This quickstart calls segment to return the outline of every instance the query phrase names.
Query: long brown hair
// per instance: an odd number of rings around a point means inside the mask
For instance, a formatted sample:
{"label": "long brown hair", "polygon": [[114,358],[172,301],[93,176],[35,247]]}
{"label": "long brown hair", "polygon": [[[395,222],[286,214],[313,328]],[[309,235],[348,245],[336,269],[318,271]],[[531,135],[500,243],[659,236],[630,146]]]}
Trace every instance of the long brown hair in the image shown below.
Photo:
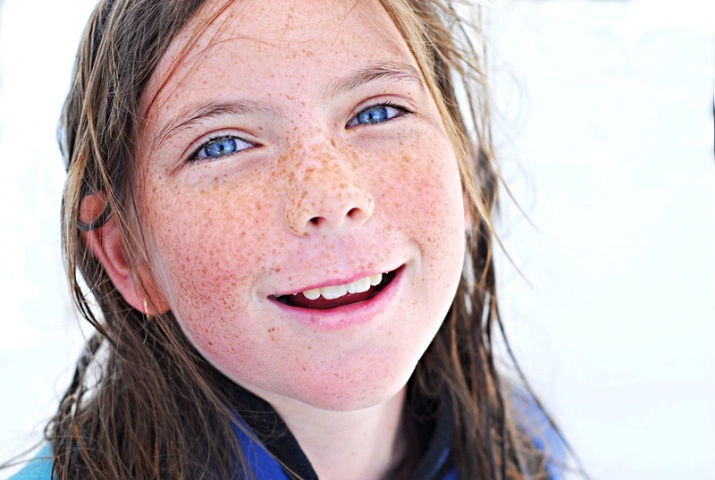
{"label": "long brown hair", "polygon": [[[144,314],[131,307],[113,285],[103,267],[82,241],[81,232],[101,226],[110,216],[117,223],[129,265],[138,265],[143,255],[140,228],[133,224],[132,153],[140,128],[139,101],[154,70],[172,40],[202,5],[204,0],[103,0],[93,13],[78,51],[72,84],[61,118],[60,140],[68,175],[63,199],[62,230],[66,267],[75,305],[96,330],[76,368],[75,376],[46,432],[53,446],[54,478],[231,478],[243,465],[241,451],[231,427],[230,403],[220,387],[221,375],[189,344],[170,312],[147,320]],[[512,420],[511,396],[495,368],[492,339],[500,325],[497,309],[491,214],[496,202],[498,175],[490,141],[488,97],[477,28],[462,17],[453,0],[380,0],[411,50],[434,97],[458,157],[463,186],[473,223],[466,236],[467,252],[463,277],[447,317],[410,381],[410,398],[435,399],[446,392],[454,413],[454,459],[462,479],[545,477],[542,455],[537,452],[526,426]],[[89,221],[80,215],[81,200],[89,194],[99,192],[106,200],[103,212]],[[94,298],[101,314],[97,313],[89,295]]]}

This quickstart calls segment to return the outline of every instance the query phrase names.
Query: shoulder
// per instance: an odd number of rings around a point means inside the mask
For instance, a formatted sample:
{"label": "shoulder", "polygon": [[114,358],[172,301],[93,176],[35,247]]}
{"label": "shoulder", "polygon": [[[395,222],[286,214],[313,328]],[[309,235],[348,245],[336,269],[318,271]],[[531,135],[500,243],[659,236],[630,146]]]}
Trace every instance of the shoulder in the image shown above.
{"label": "shoulder", "polygon": [[533,394],[523,389],[516,389],[511,391],[511,396],[514,418],[520,430],[527,435],[532,445],[536,449],[538,464],[542,463],[550,480],[560,480],[564,478],[564,469],[568,463],[569,449],[560,431],[544,408]]}
{"label": "shoulder", "polygon": [[50,444],[45,444],[38,452],[36,456],[32,459],[19,471],[15,475],[11,476],[9,480],[51,480],[52,476],[52,458]]}

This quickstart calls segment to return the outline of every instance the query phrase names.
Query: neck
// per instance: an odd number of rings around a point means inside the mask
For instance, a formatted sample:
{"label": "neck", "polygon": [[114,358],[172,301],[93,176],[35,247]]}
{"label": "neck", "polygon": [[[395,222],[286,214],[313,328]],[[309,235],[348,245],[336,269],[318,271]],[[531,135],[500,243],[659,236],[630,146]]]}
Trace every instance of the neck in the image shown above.
{"label": "neck", "polygon": [[322,480],[380,479],[395,478],[389,475],[404,458],[407,452],[407,445],[402,418],[405,390],[403,388],[397,395],[378,405],[355,411],[326,411],[303,404],[273,405],[274,409],[280,414],[310,461],[318,477]]}

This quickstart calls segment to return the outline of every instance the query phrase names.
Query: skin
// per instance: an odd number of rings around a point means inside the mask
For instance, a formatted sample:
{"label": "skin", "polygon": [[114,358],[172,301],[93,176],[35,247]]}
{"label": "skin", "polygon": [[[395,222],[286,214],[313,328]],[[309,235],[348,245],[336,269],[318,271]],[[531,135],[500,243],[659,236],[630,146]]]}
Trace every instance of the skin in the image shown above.
{"label": "skin", "polygon": [[[437,108],[403,39],[377,2],[332,2],[329,9],[319,0],[246,1],[234,3],[206,28],[205,23],[221,5],[210,1],[171,45],[154,74],[142,99],[145,121],[136,151],[136,216],[144,234],[148,261],[134,274],[125,267],[113,221],[84,237],[129,303],[144,311],[143,281],[151,298],[151,313],[170,309],[194,346],[226,376],[270,402],[287,423],[321,478],[345,478],[346,470],[359,478],[380,478],[404,453],[400,418],[405,385],[450,308],[460,277],[464,255],[465,212],[456,158]],[[277,303],[273,296],[342,283],[400,267],[400,275],[374,300],[328,311],[299,311]],[[213,159],[190,160],[203,143],[218,136],[240,137],[241,151]],[[393,103],[382,123],[358,124],[355,116],[371,104]],[[240,107],[204,115],[197,106],[219,103]]]}

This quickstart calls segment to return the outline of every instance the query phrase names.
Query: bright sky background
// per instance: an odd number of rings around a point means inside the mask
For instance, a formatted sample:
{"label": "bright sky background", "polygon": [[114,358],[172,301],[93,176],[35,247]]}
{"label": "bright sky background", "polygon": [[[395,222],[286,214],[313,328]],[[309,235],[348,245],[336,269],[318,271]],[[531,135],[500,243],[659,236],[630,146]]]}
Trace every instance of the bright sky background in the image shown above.
{"label": "bright sky background", "polygon": [[[712,113],[715,7],[713,0],[549,1],[491,1],[490,26],[499,147],[507,180],[528,221],[505,199],[500,231],[508,252],[525,276],[520,276],[509,262],[500,259],[501,301],[509,336],[526,371],[596,479],[711,479],[715,477],[715,173]],[[67,384],[81,345],[81,336],[67,298],[59,249],[59,209],[64,173],[55,140],[55,127],[79,37],[93,0],[5,0],[0,11],[0,244],[0,302],[4,308],[0,331],[0,461],[35,439]]]}

